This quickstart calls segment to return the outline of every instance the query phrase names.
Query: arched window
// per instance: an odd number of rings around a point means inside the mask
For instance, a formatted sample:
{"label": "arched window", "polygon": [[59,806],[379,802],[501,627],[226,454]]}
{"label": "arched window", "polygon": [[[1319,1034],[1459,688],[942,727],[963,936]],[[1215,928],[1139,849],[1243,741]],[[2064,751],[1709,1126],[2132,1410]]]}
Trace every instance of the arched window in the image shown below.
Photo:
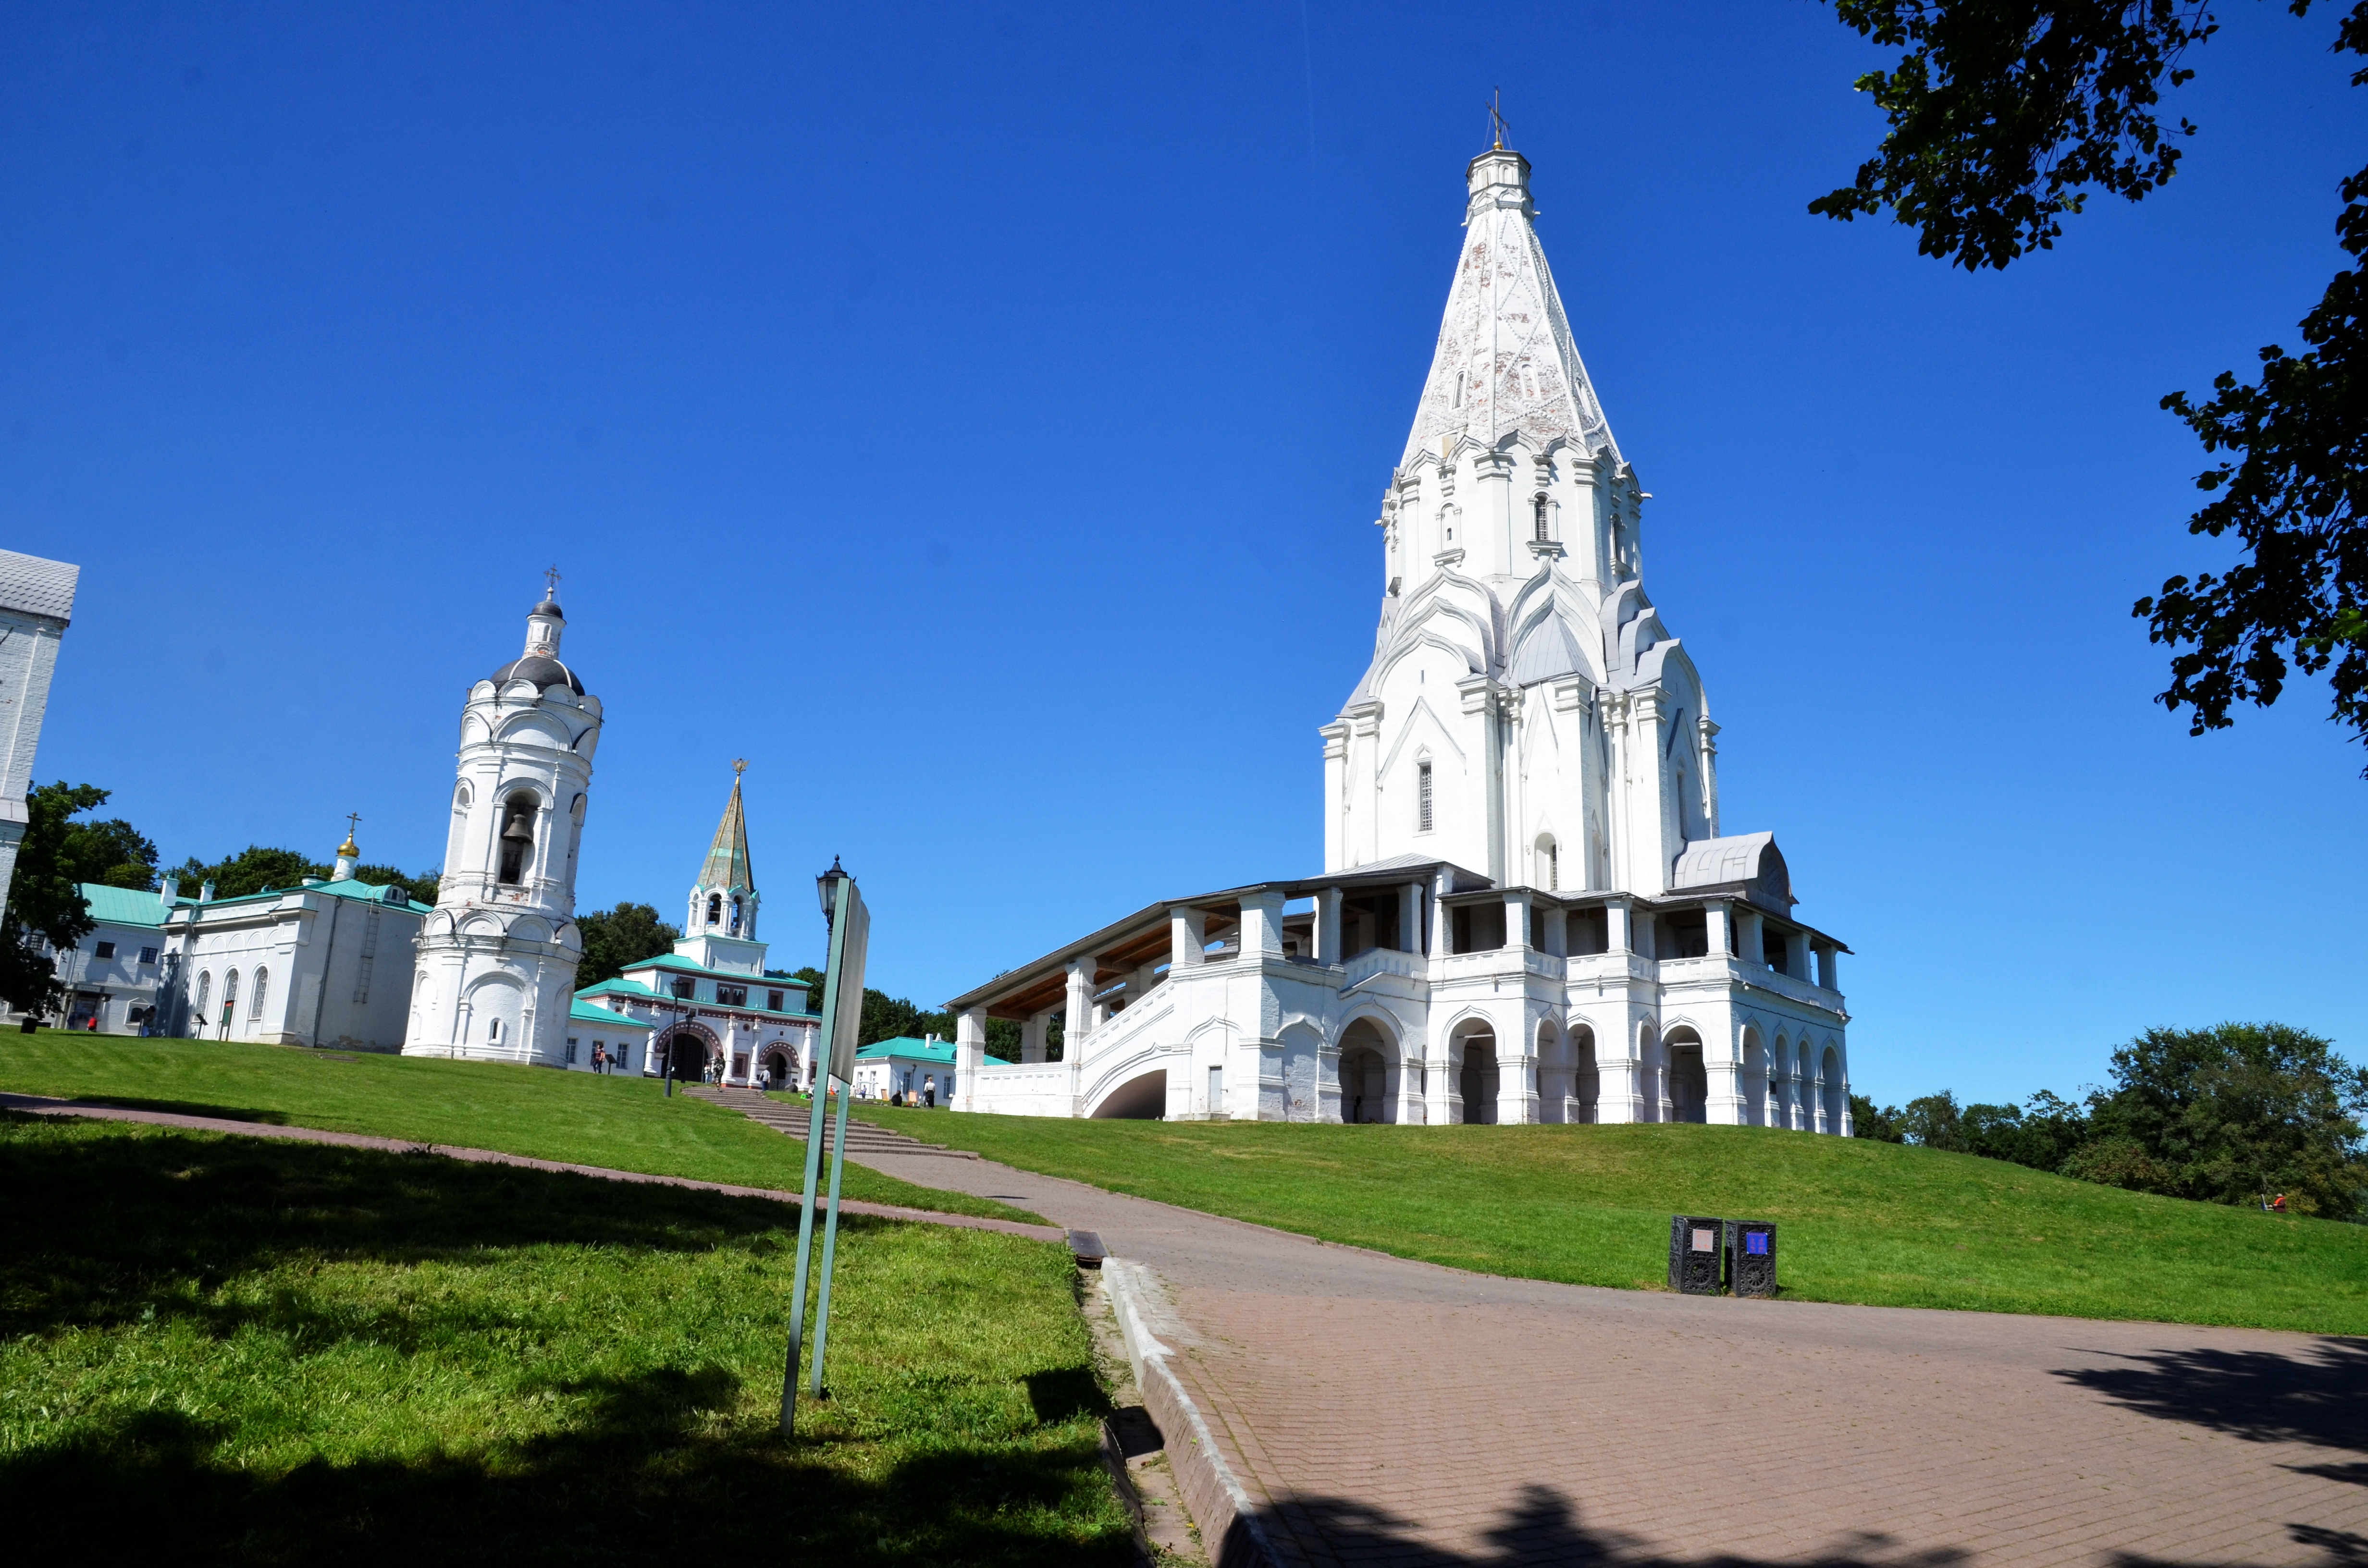
{"label": "arched window", "polygon": [[268,991],[268,968],[258,967],[254,975],[249,1010],[250,1020],[256,1020],[262,1017]]}
{"label": "arched window", "polygon": [[226,1029],[233,1020],[238,994],[239,971],[233,969],[227,972],[222,994],[219,1022]]}
{"label": "arched window", "polygon": [[488,1019],[487,1031],[487,1040],[490,1044],[499,1044],[502,1038],[502,1020],[497,1017]]}
{"label": "arched window", "polygon": [[731,902],[730,916],[728,930],[731,935],[736,936],[740,934],[742,923],[743,910],[741,898],[735,895]]}
{"label": "arched window", "polygon": [[1417,831],[1428,832],[1433,829],[1433,793],[1432,765],[1428,759],[1417,762]]}
{"label": "arched window", "polygon": [[503,883],[515,885],[522,882],[529,855],[533,846],[537,806],[531,795],[513,795],[504,805],[504,824],[499,835],[499,881]]}
{"label": "arched window", "polygon": [[209,1002],[211,986],[211,973],[202,971],[198,977],[193,1012],[198,1022],[202,1024]]}
{"label": "arched window", "polygon": [[1535,873],[1544,889],[1550,892],[1558,891],[1558,843],[1551,835],[1541,836],[1537,845]]}
{"label": "arched window", "polygon": [[720,894],[711,894],[707,902],[706,924],[710,926],[721,924],[722,899]]}

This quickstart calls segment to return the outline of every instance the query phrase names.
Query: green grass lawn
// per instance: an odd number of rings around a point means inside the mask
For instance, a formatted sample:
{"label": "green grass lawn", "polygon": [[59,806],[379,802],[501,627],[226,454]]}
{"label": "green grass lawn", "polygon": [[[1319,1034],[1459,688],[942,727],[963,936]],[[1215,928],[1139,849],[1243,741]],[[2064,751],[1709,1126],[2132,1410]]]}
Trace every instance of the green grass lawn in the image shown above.
{"label": "green grass lawn", "polygon": [[858,1114],[882,1125],[1052,1176],[1450,1266],[1520,1277],[1627,1288],[1665,1289],[1668,1216],[1680,1211],[1778,1221],[1780,1277],[1786,1296],[1822,1301],[2249,1325],[2342,1334],[2368,1334],[2368,1227],[2133,1194],[1973,1156],[1780,1131],[1685,1125],[1435,1128],[1066,1120],[865,1107]]}
{"label": "green grass lawn", "polygon": [[[729,1109],[677,1094],[669,1099],[658,1080],[491,1064],[183,1040],[147,1040],[45,1030],[0,1034],[0,1089],[500,1151],[551,1160],[792,1191],[802,1189],[804,1145]],[[849,1163],[842,1185],[843,1198],[1000,1218],[1034,1219],[1003,1204],[912,1185]]]}
{"label": "green grass lawn", "polygon": [[825,1402],[803,1402],[794,1442],[776,1431],[795,1235],[792,1212],[769,1201],[404,1154],[0,1115],[0,1498],[16,1562],[100,1562],[162,1546],[161,1561],[243,1562],[711,1561],[938,1563],[1124,1562],[1132,1540],[1097,1454],[1102,1396],[1064,1248],[998,1234],[850,1218],[839,1243]]}

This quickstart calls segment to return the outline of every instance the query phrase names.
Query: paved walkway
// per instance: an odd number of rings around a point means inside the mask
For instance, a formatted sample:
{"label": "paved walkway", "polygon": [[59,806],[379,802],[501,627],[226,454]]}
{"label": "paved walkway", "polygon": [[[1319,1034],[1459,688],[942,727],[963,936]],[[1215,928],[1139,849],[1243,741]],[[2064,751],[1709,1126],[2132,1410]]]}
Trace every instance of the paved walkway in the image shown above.
{"label": "paved walkway", "polygon": [[1278,1555],[1290,1562],[1417,1565],[1685,1562],[1917,1564],[2368,1563],[2368,1342],[2242,1330],[1678,1296],[1562,1286],[1474,1275],[1306,1240],[986,1162],[871,1155],[863,1162],[907,1180],[996,1198],[1100,1235],[1113,1255],[1154,1270],[1176,1311],[1158,1329]]}

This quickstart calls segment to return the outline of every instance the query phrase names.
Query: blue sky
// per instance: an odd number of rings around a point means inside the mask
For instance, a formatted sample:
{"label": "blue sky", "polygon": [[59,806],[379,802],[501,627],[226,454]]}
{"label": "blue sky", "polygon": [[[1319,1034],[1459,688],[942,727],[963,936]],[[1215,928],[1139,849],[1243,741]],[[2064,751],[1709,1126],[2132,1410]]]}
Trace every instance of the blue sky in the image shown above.
{"label": "blue sky", "polygon": [[1177,8],[646,6],[0,7],[0,544],[84,563],[37,771],[104,786],[172,860],[279,842],[326,856],[356,810],[370,858],[435,864],[465,687],[515,653],[545,564],[564,570],[569,656],[607,705],[579,899],[679,907],[741,756],[776,961],[819,951],[809,878],[839,853],[875,906],[874,983],[932,1002],[1155,898],[1319,868],[1318,737],[1368,660],[1381,581],[1376,503],[1410,420],[1458,247],[1462,174],[1498,85],[1542,208],[1541,232],[1613,430],[1647,483],[1645,582],[1710,683],[1728,831],[1776,830],[1811,921],[1845,937],[1856,1085],[1890,1100],[1942,1086],[1990,1099],[2101,1080],[2111,1047],[2145,1026],[2275,1017],[2368,1052],[2354,899],[2368,788],[2317,686],[2202,741],[2148,700],[2165,678],[2129,602],[2226,552],[2182,531],[2202,453],[2156,401],[2285,342],[2338,264],[2335,190],[2368,129],[2323,19],[2237,4],[2173,106],[2203,127],[2176,181],[2139,207],[2100,201],[2052,253],[1977,278],[1917,256],[1907,230],[1804,213],[1874,145],[1877,117],[1848,84],[1878,58],[1817,6],[1792,3],[1394,8],[1309,4]]}

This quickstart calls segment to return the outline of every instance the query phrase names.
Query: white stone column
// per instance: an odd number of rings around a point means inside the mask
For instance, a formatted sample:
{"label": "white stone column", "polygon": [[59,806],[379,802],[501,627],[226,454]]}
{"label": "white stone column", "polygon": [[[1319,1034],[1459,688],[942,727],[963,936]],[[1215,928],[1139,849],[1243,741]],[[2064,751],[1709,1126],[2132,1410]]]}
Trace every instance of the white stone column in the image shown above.
{"label": "white stone column", "polygon": [[1399,898],[1399,923],[1397,949],[1410,954],[1421,954],[1425,949],[1423,935],[1424,885],[1415,881],[1401,888]]}
{"label": "white stone column", "polygon": [[1285,895],[1279,891],[1248,894],[1242,899],[1240,907],[1241,957],[1281,957],[1283,951],[1281,929]]}
{"label": "white stone column", "polygon": [[1632,905],[1626,899],[1613,898],[1605,903],[1606,926],[1606,948],[1608,953],[1634,952],[1631,926]]}
{"label": "white stone column", "polygon": [[1048,1009],[1032,1015],[1025,1020],[1022,1026],[1021,1062],[1027,1064],[1042,1064],[1046,1059],[1048,1025],[1056,1009]]}
{"label": "white stone column", "polygon": [[1499,1025],[1497,1042],[1497,1120],[1501,1125],[1529,1125],[1540,1121],[1539,1063],[1536,1052],[1536,1025],[1527,1006],[1516,1006],[1509,1015],[1516,1020],[1516,1031],[1508,1036]]}
{"label": "white stone column", "polygon": [[1815,973],[1811,958],[1810,941],[1806,932],[1797,927],[1785,932],[1783,939],[1785,951],[1784,971],[1793,978],[1814,983]]}
{"label": "white stone column", "polygon": [[1831,945],[1817,949],[1818,968],[1817,983],[1826,989],[1839,993],[1839,949]]}
{"label": "white stone column", "polygon": [[1731,911],[1726,902],[1713,900],[1704,908],[1707,939],[1707,956],[1716,958],[1730,957],[1735,949],[1730,932]]}
{"label": "white stone column", "polygon": [[1080,1047],[1093,1028],[1092,994],[1096,960],[1089,956],[1070,961],[1066,968],[1066,988],[1064,1021],[1064,1063],[1074,1063],[1079,1059]]}
{"label": "white stone column", "polygon": [[1503,949],[1509,951],[1526,951],[1529,948],[1529,916],[1531,895],[1526,889],[1512,889],[1504,894],[1504,933]]}
{"label": "white stone column", "polygon": [[1737,905],[1733,915],[1736,925],[1735,947],[1740,960],[1748,967],[1764,967],[1763,924],[1761,915],[1747,905]]}
{"label": "white stone column", "polygon": [[1205,960],[1206,935],[1206,912],[1201,910],[1187,908],[1171,911],[1171,970],[1201,965]]}
{"label": "white stone column", "polygon": [[1347,786],[1347,765],[1349,726],[1338,721],[1318,730],[1323,741],[1324,778],[1325,869],[1328,874],[1346,869],[1349,806]]}
{"label": "white stone column", "polygon": [[1596,1028],[1596,1064],[1598,1072],[1597,1119],[1599,1123],[1634,1123],[1645,1120],[1636,1028],[1623,1006],[1614,1017],[1611,1029]]}
{"label": "white stone column", "polygon": [[1545,951],[1551,956],[1564,958],[1568,956],[1567,911],[1559,905],[1543,912],[1543,934],[1545,940]]}
{"label": "white stone column", "polygon": [[1315,938],[1317,961],[1326,964],[1338,964],[1343,960],[1342,915],[1344,894],[1338,887],[1321,889],[1316,896]]}
{"label": "white stone column", "polygon": [[1720,732],[1720,727],[1704,714],[1697,722],[1699,760],[1708,837],[1720,836],[1718,795],[1715,765],[1716,751],[1715,737]]}

